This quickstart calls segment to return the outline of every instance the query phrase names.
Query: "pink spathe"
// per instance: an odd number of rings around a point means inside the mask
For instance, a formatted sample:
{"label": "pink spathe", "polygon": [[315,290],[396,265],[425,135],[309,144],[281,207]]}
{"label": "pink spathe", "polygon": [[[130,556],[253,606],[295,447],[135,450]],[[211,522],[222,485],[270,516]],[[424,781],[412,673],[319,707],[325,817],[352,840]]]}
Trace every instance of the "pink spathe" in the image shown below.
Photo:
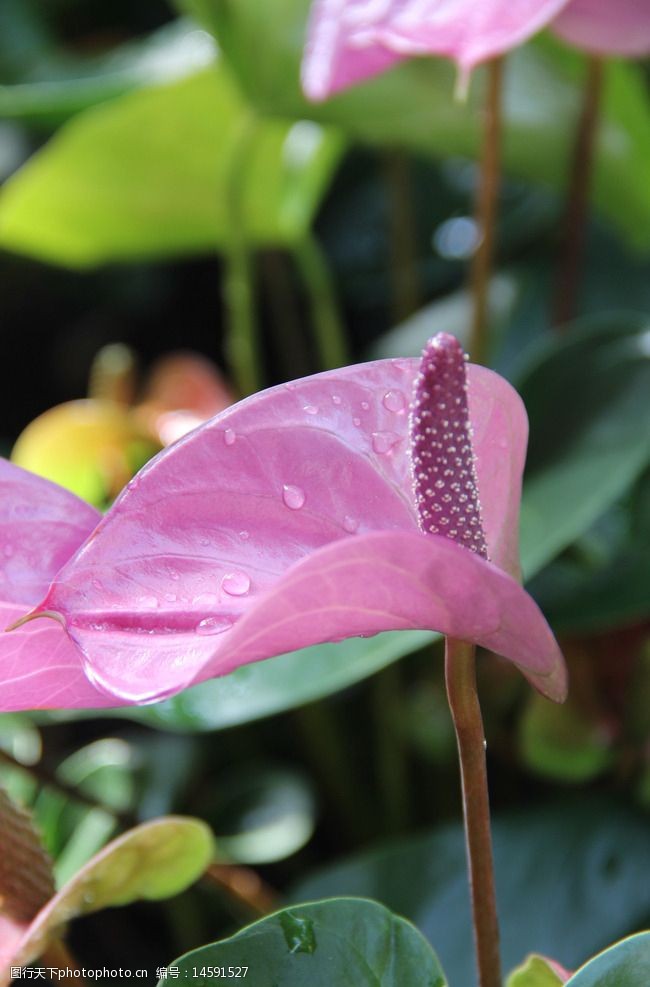
{"label": "pink spathe", "polygon": [[582,49],[603,54],[641,56],[650,52],[650,4],[646,0],[504,0],[313,0],[302,72],[305,94],[314,101],[324,100],[340,91],[382,72],[403,59],[415,56],[442,56],[455,60],[465,81],[475,65],[508,52],[548,26],[567,42]]}
{"label": "pink spathe", "polygon": [[503,53],[526,40],[551,21],[568,0],[484,0],[350,0],[315,0],[312,8],[303,68],[303,84],[307,96],[314,100],[322,100],[347,87],[379,73],[404,58],[421,55],[445,56],[454,60],[465,77],[477,64]]}
{"label": "pink spathe", "polygon": [[[538,608],[518,583],[517,524],[528,424],[519,396],[502,378],[484,368],[469,366],[467,394],[487,560],[448,538],[421,532],[411,473],[409,408],[419,361],[385,361],[342,369],[274,388],[235,405],[164,452],[142,470],[80,549],[62,566],[35,612],[57,612],[89,680],[117,703],[151,701],[247,663],[318,643],[394,629],[418,628],[436,630],[484,645],[512,660],[543,693],[560,700],[566,688],[563,658]],[[22,705],[99,705],[104,699],[88,685],[82,697],[75,678],[68,694],[32,695],[28,681],[22,683]],[[74,655],[61,626],[39,618],[17,632],[34,641],[29,660],[33,668],[51,661],[37,637],[47,628],[65,650],[65,662]]]}
{"label": "pink spathe", "polygon": [[617,55],[631,57],[642,57],[650,54],[650,0],[571,0],[552,25],[554,33],[568,43],[589,52],[604,55]]}
{"label": "pink spathe", "polygon": [[42,620],[3,634],[2,630],[23,616],[28,608],[37,604],[60,568],[80,546],[99,521],[100,515],[95,509],[67,491],[0,458],[0,710],[40,708],[111,706],[111,698],[95,690],[85,674],[78,650],[58,622]]}

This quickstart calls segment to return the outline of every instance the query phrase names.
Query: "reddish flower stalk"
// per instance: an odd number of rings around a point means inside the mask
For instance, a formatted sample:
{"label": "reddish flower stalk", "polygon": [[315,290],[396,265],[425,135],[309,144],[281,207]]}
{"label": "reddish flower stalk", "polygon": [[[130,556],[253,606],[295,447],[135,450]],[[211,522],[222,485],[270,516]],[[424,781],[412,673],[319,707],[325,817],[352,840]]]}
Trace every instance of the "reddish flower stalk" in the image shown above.
{"label": "reddish flower stalk", "polygon": [[[425,534],[447,537],[487,560],[487,545],[482,523],[470,427],[464,354],[458,342],[451,336],[441,335],[429,343],[423,354],[411,416],[411,434],[413,475],[421,529]],[[456,734],[461,772],[463,807],[476,953],[480,987],[501,987],[498,920],[496,904],[484,735],[475,674],[475,647],[470,643],[446,637],[445,672],[448,700]]]}

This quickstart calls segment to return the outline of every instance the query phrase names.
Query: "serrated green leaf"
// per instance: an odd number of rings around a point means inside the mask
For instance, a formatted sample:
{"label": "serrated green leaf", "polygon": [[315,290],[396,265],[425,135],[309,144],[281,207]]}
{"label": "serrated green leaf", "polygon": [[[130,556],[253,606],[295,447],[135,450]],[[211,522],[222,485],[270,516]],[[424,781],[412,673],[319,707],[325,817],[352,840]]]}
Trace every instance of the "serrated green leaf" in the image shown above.
{"label": "serrated green leaf", "polygon": [[[276,913],[244,929],[231,938],[193,951],[169,965],[179,971],[179,980],[190,978],[195,985],[208,985],[213,981],[208,968],[246,967],[245,983],[253,987],[375,987],[445,987],[446,981],[435,954],[414,926],[375,902],[359,899],[340,899],[295,906]],[[164,977],[159,983],[164,986],[168,981]]]}

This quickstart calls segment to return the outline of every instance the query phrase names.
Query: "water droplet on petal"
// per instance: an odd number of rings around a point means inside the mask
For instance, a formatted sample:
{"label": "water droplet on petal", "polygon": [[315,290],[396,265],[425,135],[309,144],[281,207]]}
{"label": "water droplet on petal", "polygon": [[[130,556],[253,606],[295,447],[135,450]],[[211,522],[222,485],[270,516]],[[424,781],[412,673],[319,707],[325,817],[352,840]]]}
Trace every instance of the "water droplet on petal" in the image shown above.
{"label": "water droplet on petal", "polygon": [[395,413],[403,412],[407,405],[406,396],[400,390],[391,390],[386,392],[382,400],[384,407],[388,410]]}
{"label": "water droplet on petal", "polygon": [[224,441],[227,446],[231,446],[235,443],[236,439],[236,434],[232,428],[226,428],[223,433],[224,437]]}
{"label": "water droplet on petal", "polygon": [[159,607],[159,602],[155,596],[150,595],[139,597],[137,601],[138,606],[149,609],[155,609]]}
{"label": "water droplet on petal", "polygon": [[359,521],[356,519],[346,514],[343,521],[343,527],[345,531],[351,534],[357,532],[359,525]]}
{"label": "water droplet on petal", "polygon": [[250,536],[250,532],[246,530],[243,530],[239,532],[239,537],[243,540],[247,540]]}
{"label": "water droplet on petal", "polygon": [[359,427],[361,424],[361,419],[357,417],[353,418],[353,424],[357,427]]}
{"label": "water droplet on petal", "polygon": [[203,619],[196,625],[196,633],[202,636],[217,635],[223,633],[228,630],[233,626],[233,621],[225,617],[208,617]]}
{"label": "water droplet on petal", "polygon": [[310,415],[314,415],[318,414],[319,408],[313,405],[306,405],[303,409],[305,413]]}
{"label": "water droplet on petal", "polygon": [[342,403],[342,398],[338,395],[332,395],[332,403],[338,406]]}
{"label": "water droplet on petal", "polygon": [[370,406],[368,402],[366,401],[362,401],[361,404],[361,408],[364,410],[368,410]]}
{"label": "water droplet on petal", "polygon": [[240,570],[235,570],[226,573],[222,579],[221,584],[222,589],[228,594],[232,596],[242,596],[249,592],[251,581],[247,574]]}
{"label": "water droplet on petal", "polygon": [[282,496],[284,504],[290,509],[295,510],[302,508],[305,502],[305,494],[301,487],[284,484],[283,489]]}
{"label": "water droplet on petal", "polygon": [[400,436],[393,432],[374,432],[372,435],[372,447],[374,452],[378,454],[387,454],[400,441]]}

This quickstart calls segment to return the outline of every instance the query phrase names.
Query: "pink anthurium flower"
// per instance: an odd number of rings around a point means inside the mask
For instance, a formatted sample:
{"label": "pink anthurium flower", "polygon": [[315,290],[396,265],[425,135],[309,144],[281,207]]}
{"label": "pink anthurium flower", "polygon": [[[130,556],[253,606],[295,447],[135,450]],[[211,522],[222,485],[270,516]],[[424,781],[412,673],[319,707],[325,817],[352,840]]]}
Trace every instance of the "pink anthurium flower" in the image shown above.
{"label": "pink anthurium flower", "polygon": [[[544,694],[561,701],[566,691],[565,666],[555,640],[536,605],[518,583],[517,524],[528,425],[520,398],[502,378],[480,366],[467,367],[456,339],[442,335],[429,343],[422,360],[384,361],[346,368],[270,389],[231,407],[159,455],[131,482],[79,551],[63,566],[31,616],[56,615],[77,647],[88,679],[118,702],[141,702],[161,698],[201,680],[228,673],[239,666],[318,643],[394,629],[431,629],[482,645],[512,660]],[[82,705],[75,695],[60,704]],[[23,705],[34,705],[26,688]],[[23,625],[23,633],[46,622]]]}
{"label": "pink anthurium flower", "polygon": [[[100,520],[99,512],[66,490],[0,458],[0,629],[9,626],[24,615],[26,607],[33,606],[40,600],[59,569],[81,545]],[[43,620],[34,625],[21,627],[0,637],[0,709],[5,711],[29,708],[79,707],[110,706],[110,698],[93,687],[84,672],[78,650],[58,624]]]}
{"label": "pink anthurium flower", "polygon": [[644,0],[571,0],[552,24],[553,31],[566,42],[584,50],[601,55],[618,55],[630,57],[642,57],[650,54],[650,4]]}
{"label": "pink anthurium flower", "polygon": [[565,40],[579,47],[605,54],[643,55],[650,50],[650,7],[645,0],[623,0],[619,3],[603,0],[465,0],[339,0],[314,0],[303,67],[303,84],[307,96],[314,100],[322,100],[345,88],[384,71],[397,62],[409,57],[427,55],[446,56],[457,62],[464,82],[477,64],[502,54],[524,42],[550,23]]}

